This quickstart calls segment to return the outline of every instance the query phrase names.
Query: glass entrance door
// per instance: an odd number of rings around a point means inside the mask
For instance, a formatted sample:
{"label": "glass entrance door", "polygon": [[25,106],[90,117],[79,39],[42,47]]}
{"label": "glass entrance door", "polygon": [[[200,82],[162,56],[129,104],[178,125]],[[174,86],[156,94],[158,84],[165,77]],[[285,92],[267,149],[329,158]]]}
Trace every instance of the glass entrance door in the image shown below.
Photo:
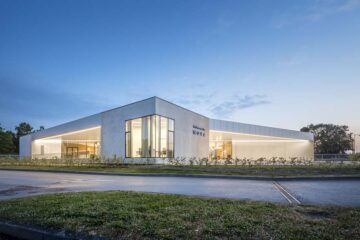
{"label": "glass entrance door", "polygon": [[66,150],[67,154],[66,153],[67,157],[72,158],[77,158],[78,156],[78,147],[67,147],[67,152]]}

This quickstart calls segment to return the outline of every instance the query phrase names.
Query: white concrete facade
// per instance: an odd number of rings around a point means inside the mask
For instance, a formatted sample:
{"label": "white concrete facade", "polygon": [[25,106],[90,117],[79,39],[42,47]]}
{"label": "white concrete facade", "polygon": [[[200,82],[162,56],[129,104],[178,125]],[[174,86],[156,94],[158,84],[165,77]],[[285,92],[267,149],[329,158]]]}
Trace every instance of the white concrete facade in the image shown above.
{"label": "white concrete facade", "polygon": [[[31,157],[42,155],[53,154],[50,156],[60,158],[64,148],[60,145],[64,142],[82,141],[86,143],[86,152],[90,147],[93,151],[98,148],[99,154],[104,158],[122,157],[126,159],[126,121],[153,115],[157,115],[174,120],[174,142],[173,157],[189,157],[205,158],[210,156],[210,145],[215,141],[229,141],[233,144],[226,144],[228,151],[232,158],[243,157],[255,158],[260,157],[284,157],[288,158],[295,157],[313,159],[313,135],[309,133],[233,122],[211,119],[157,97],[147,99],[73,121],[21,137],[20,142],[20,157]],[[215,150],[215,157],[219,157],[219,150]],[[214,144],[217,149],[222,144]],[[226,150],[221,150],[221,154],[225,154]],[[263,145],[267,141],[272,144]],[[253,154],[254,150],[259,154]],[[260,152],[257,146],[261,148]]]}

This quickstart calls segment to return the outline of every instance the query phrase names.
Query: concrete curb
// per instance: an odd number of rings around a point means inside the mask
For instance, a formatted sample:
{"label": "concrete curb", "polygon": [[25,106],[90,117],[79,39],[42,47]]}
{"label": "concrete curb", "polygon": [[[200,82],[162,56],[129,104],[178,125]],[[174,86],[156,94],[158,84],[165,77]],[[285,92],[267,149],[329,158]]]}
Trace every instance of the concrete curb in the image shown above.
{"label": "concrete curb", "polygon": [[62,232],[49,232],[33,228],[20,225],[11,223],[5,222],[0,221],[0,233],[1,233],[17,238],[29,240],[58,240],[73,239],[75,238],[71,238],[64,236],[66,235]]}
{"label": "concrete curb", "polygon": [[353,179],[360,179],[360,175],[328,175],[306,176],[259,176],[243,175],[245,176],[237,175],[223,175],[201,174],[190,174],[158,173],[122,173],[100,172],[92,172],[74,171],[54,170],[18,169],[12,169],[0,168],[0,171],[14,171],[37,172],[60,173],[75,174],[94,175],[117,176],[131,176],[154,177],[178,177],[201,178],[206,178],[229,179],[233,179],[256,180],[261,180],[265,181],[274,180],[280,181],[283,180],[335,180],[348,179],[346,180]]}

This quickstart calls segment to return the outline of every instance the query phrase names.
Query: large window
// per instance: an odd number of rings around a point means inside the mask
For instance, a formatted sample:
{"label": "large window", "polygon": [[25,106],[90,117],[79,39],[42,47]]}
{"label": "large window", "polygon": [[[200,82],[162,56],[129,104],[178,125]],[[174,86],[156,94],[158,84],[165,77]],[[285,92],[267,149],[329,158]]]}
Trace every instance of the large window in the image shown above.
{"label": "large window", "polygon": [[163,157],[174,158],[174,120],[164,117],[155,115],[125,121],[125,139],[126,157]]}
{"label": "large window", "polygon": [[96,127],[78,130],[79,131],[67,132],[63,133],[59,135],[51,136],[45,138],[39,139],[32,141],[32,157],[35,158],[54,159],[52,158],[67,159],[88,159],[97,157],[101,155],[101,126],[96,126]]}
{"label": "large window", "polygon": [[67,158],[90,158],[101,155],[100,154],[100,143],[92,140],[87,141],[85,140],[74,141],[70,140],[63,140],[62,143],[61,147],[62,157]]}
{"label": "large window", "polygon": [[213,159],[219,159],[217,160],[224,159],[228,159],[232,158],[232,142],[230,141],[210,141],[210,158]]}

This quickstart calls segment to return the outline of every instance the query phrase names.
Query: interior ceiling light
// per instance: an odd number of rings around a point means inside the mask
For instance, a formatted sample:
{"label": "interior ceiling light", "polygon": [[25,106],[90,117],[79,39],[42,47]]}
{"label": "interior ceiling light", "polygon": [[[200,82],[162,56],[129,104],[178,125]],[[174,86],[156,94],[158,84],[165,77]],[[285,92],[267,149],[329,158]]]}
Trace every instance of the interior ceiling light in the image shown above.
{"label": "interior ceiling light", "polygon": [[99,129],[102,127],[100,126],[96,126],[98,127],[89,128],[76,131],[66,133],[58,135],[51,136],[39,139],[37,140],[42,140],[49,139],[58,138],[64,136],[70,135],[83,132],[89,131],[97,129]]}

